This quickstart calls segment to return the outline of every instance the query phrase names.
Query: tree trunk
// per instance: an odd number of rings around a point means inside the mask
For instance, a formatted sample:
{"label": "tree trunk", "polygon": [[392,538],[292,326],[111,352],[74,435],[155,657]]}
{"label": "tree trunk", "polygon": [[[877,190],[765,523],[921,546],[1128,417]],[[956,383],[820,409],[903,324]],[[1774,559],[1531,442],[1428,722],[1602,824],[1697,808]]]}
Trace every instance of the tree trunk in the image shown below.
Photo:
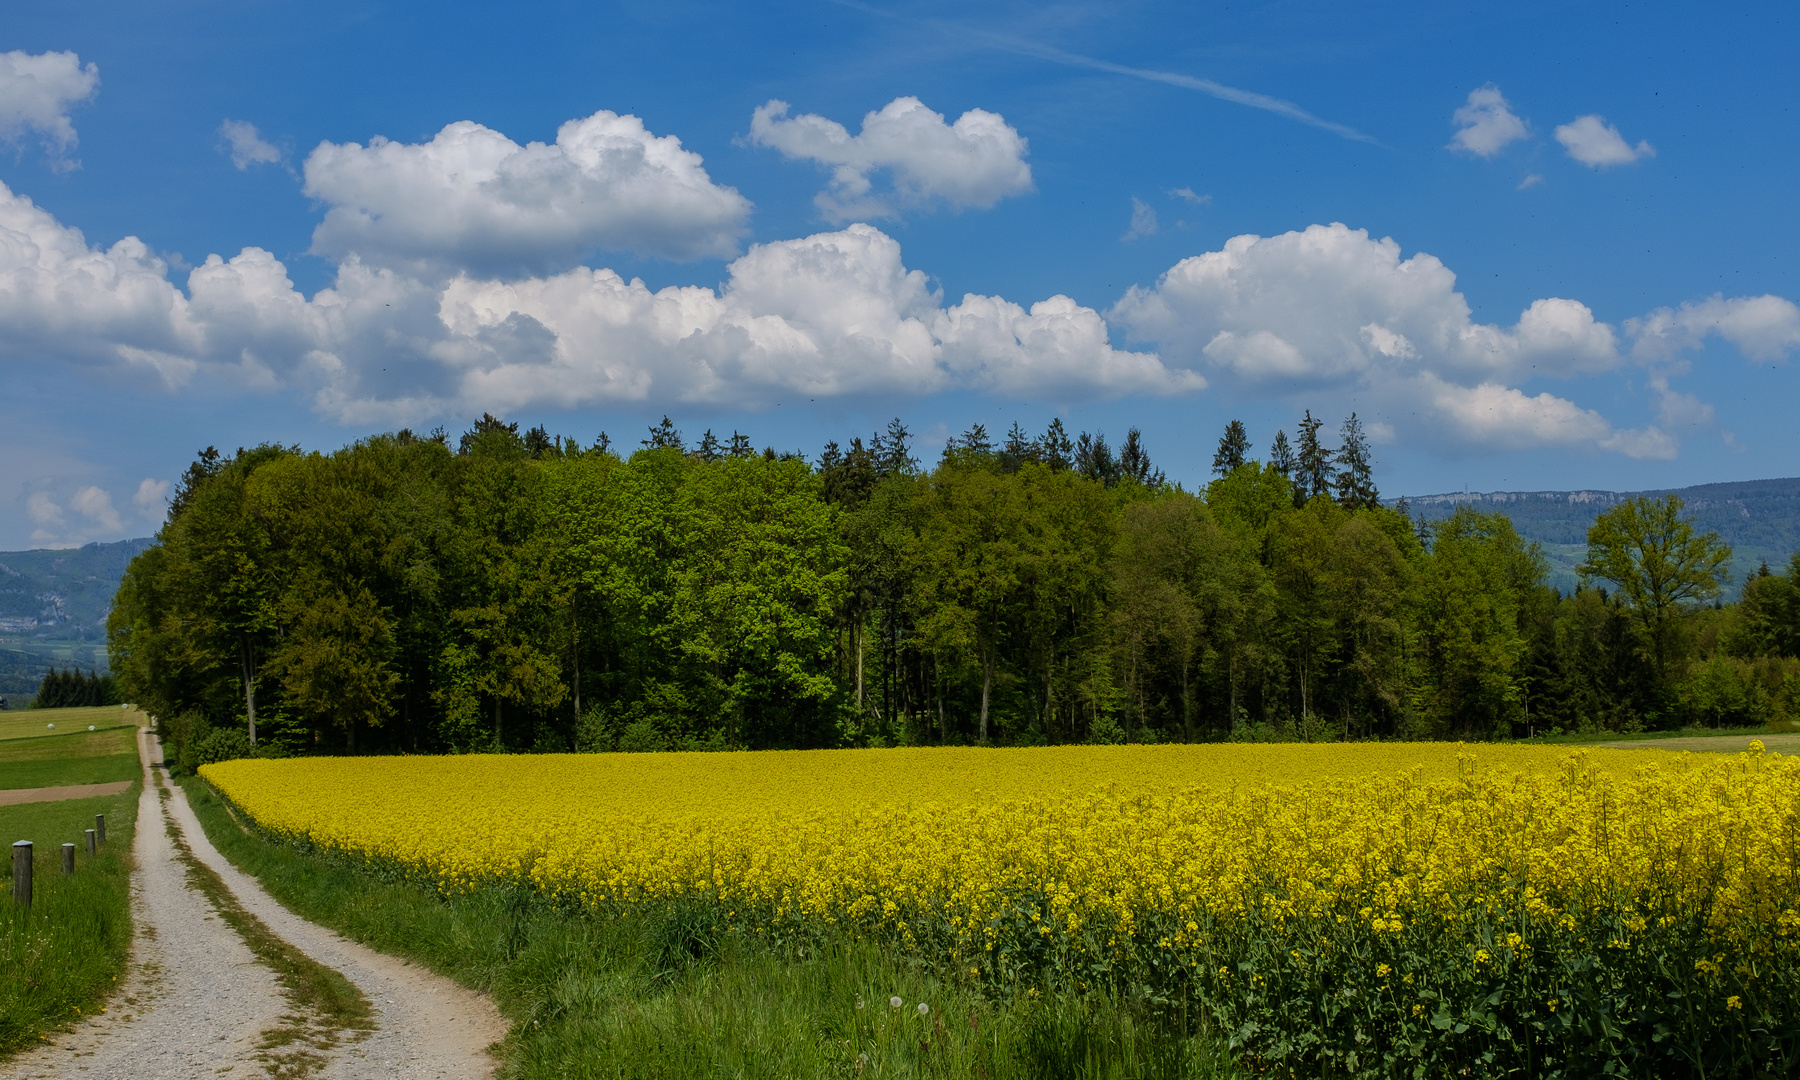
{"label": "tree trunk", "polygon": [[856,693],[856,704],[859,715],[862,711],[864,700],[864,647],[865,635],[860,614],[852,625],[856,671],[855,675]]}
{"label": "tree trunk", "polygon": [[1184,740],[1189,743],[1193,743],[1190,667],[1188,659],[1184,657],[1181,670],[1182,687]]}
{"label": "tree trunk", "polygon": [[502,700],[497,694],[494,698],[494,713],[496,737],[496,751],[503,749],[502,725]]}
{"label": "tree trunk", "polygon": [[579,651],[579,623],[575,603],[572,602],[572,661],[574,721],[578,728],[581,718]]}
{"label": "tree trunk", "polygon": [[356,752],[356,722],[353,716],[347,723],[347,752],[353,756]]}
{"label": "tree trunk", "polygon": [[240,661],[246,704],[250,745],[254,748],[257,742],[253,664],[251,649],[248,638],[240,638]]}
{"label": "tree trunk", "polygon": [[989,708],[994,665],[991,657],[983,656],[983,678],[980,721],[980,743],[985,746],[988,742],[988,730]]}
{"label": "tree trunk", "polygon": [[940,745],[947,743],[947,720],[943,700],[941,661],[934,656],[934,671],[936,678],[936,697]]}
{"label": "tree trunk", "polygon": [[1238,722],[1238,691],[1237,668],[1237,651],[1235,645],[1231,649],[1228,663],[1229,707],[1230,714],[1228,720],[1227,731],[1235,730]]}

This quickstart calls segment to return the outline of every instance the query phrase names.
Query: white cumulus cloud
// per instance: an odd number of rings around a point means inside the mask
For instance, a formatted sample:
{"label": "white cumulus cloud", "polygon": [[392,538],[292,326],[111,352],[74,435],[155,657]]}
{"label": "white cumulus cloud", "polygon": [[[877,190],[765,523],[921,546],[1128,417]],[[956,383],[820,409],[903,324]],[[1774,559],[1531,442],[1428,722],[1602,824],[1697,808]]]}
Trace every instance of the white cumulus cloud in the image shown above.
{"label": "white cumulus cloud", "polygon": [[1177,393],[1204,385],[1195,378],[1168,373],[1154,356],[1114,351],[1099,313],[1058,296],[1025,310],[999,298],[972,295],[947,310],[921,272],[904,267],[898,242],[870,225],[853,225],[841,231],[756,246],[732,264],[724,288],[672,287],[654,292],[609,270],[580,269],[551,277],[509,282],[457,279],[444,292],[441,319],[450,332],[441,354],[462,371],[459,395],[469,402],[499,400],[503,404],[656,400],[756,404],[793,398],[878,393],[922,394],[957,387],[1023,394],[1049,386],[1072,386],[1103,397],[1136,392]]}
{"label": "white cumulus cloud", "polygon": [[[1174,265],[1151,287],[1133,288],[1105,314],[1060,294],[1030,304],[976,293],[949,304],[921,270],[907,267],[896,239],[867,224],[754,246],[728,264],[724,284],[651,287],[603,267],[523,274],[343,256],[330,286],[304,296],[275,256],[259,247],[207,258],[180,281],[133,236],[101,248],[0,183],[0,362],[81,364],[93,370],[138,371],[173,388],[198,378],[308,397],[321,416],[359,427],[411,424],[477,412],[694,402],[749,408],[810,398],[911,395],[957,390],[1030,398],[1189,394],[1209,388],[1309,403],[1354,398],[1374,433],[1463,447],[1576,447],[1656,458],[1676,452],[1672,431],[1712,424],[1708,405],[1667,385],[1682,352],[1716,333],[1754,359],[1779,359],[1800,345],[1800,308],[1779,296],[1710,299],[1655,311],[1624,324],[1633,359],[1651,368],[1657,426],[1626,430],[1567,398],[1525,387],[1535,379],[1603,374],[1620,366],[1620,335],[1577,299],[1539,298],[1508,324],[1479,323],[1441,260],[1337,223],[1268,237],[1245,235]],[[42,539],[62,543],[81,531],[117,533],[122,518],[102,488],[58,500],[40,492],[26,508]],[[169,482],[145,479],[131,501],[139,514],[155,519]]]}
{"label": "white cumulus cloud", "polygon": [[[941,202],[955,209],[989,209],[1002,199],[1034,190],[1025,140],[1002,116],[980,109],[969,109],[952,124],[914,97],[900,97],[864,117],[861,132],[853,137],[842,124],[812,113],[788,117],[788,103],[773,99],[753,112],[750,137],[754,144],[776,148],[786,157],[810,159],[833,169],[831,185],[814,200],[828,221],[895,217],[903,210]],[[891,191],[877,192],[871,175],[884,170],[891,179]]]}
{"label": "white cumulus cloud", "polygon": [[111,500],[110,493],[99,487],[90,485],[79,489],[70,500],[70,507],[84,516],[93,526],[102,532],[115,533],[123,529],[123,523]]}
{"label": "white cumulus cloud", "polygon": [[[100,250],[24,198],[0,186],[0,357],[73,360],[98,368],[137,370],[173,388],[201,376],[246,387],[309,394],[317,412],[349,425],[414,424],[447,413],[641,402],[776,403],[801,395],[926,394],[956,387],[1022,395],[1053,387],[1088,396],[1187,392],[1205,385],[1195,373],[1169,372],[1155,355],[1115,350],[1100,313],[1059,295],[1026,308],[1002,298],[970,295],[948,308],[922,272],[905,266],[898,241],[867,224],[754,247],[730,264],[723,287],[673,286],[654,291],[611,270],[580,267],[555,274],[518,277],[459,274],[446,281],[347,258],[328,287],[307,298],[296,289],[283,264],[265,249],[247,248],[229,259],[214,254],[187,274],[184,291],[134,237]],[[159,489],[140,488],[144,500],[160,500]],[[155,503],[133,500],[148,514]]]}
{"label": "white cumulus cloud", "polygon": [[243,172],[254,164],[276,164],[282,160],[282,151],[261,137],[255,125],[246,121],[227,119],[221,125],[218,136],[225,141],[225,147],[235,168]]}
{"label": "white cumulus cloud", "polygon": [[1354,394],[1371,403],[1370,415],[1404,416],[1415,432],[1453,443],[1511,449],[1522,445],[1585,446],[1642,456],[1672,453],[1675,442],[1658,431],[1617,431],[1600,415],[1551,394],[1528,395],[1510,384],[1542,376],[1566,377],[1608,371],[1620,363],[1617,334],[1584,304],[1565,298],[1541,298],[1527,307],[1511,327],[1477,323],[1449,268],[1426,252],[1405,257],[1396,243],[1335,223],[1268,238],[1246,234],[1227,241],[1222,250],[1183,259],[1150,288],[1132,288],[1108,314],[1132,339],[1153,345],[1171,370],[1190,369],[1215,378],[1240,393],[1289,395]]}
{"label": "white cumulus cloud", "polygon": [[109,363],[118,361],[155,366],[170,385],[180,384],[192,370],[190,358],[201,343],[201,335],[187,315],[187,298],[167,280],[167,266],[136,237],[127,237],[106,250],[90,247],[79,230],[63,226],[53,216],[0,183],[0,328],[0,357],[46,355]]}
{"label": "white cumulus cloud", "polygon": [[143,517],[152,521],[160,522],[163,518],[171,486],[170,481],[145,478],[140,483],[133,497],[133,503]]}
{"label": "white cumulus cloud", "polygon": [[314,234],[312,252],[341,260],[354,256],[367,263],[425,272],[543,270],[570,265],[598,248],[680,260],[732,255],[745,232],[751,204],[733,188],[713,184],[699,155],[684,149],[677,137],[652,135],[638,117],[603,111],[562,125],[553,144],[534,142],[521,146],[497,131],[469,121],[452,123],[426,143],[404,144],[377,137],[368,144],[322,142],[304,162],[304,193],[330,206]]}
{"label": "white cumulus cloud", "polygon": [[1678,308],[1658,308],[1643,317],[1626,321],[1626,331],[1636,339],[1632,349],[1633,357],[1649,361],[1667,360],[1682,351],[1700,347],[1707,335],[1718,335],[1733,344],[1748,358],[1761,361],[1782,361],[1800,345],[1800,306],[1774,295],[1728,299],[1716,294],[1705,301],[1685,303]]}
{"label": "white cumulus cloud", "polygon": [[40,138],[54,168],[71,169],[78,165],[67,156],[79,140],[69,113],[70,107],[93,98],[99,86],[98,68],[93,62],[83,66],[75,52],[47,52],[35,55],[16,50],[0,54],[0,138],[15,142],[32,132]]}
{"label": "white cumulus cloud", "polygon": [[1417,387],[1464,441],[1499,449],[1518,450],[1544,447],[1593,448],[1621,453],[1633,458],[1668,459],[1675,457],[1679,443],[1656,427],[1632,430],[1617,430],[1600,414],[1548,393],[1529,395],[1518,389],[1487,382],[1469,388],[1448,383],[1426,374]]}
{"label": "white cumulus cloud", "polygon": [[61,529],[66,523],[61,507],[46,493],[40,491],[31,493],[27,500],[27,513],[32,523],[46,529]]}
{"label": "white cumulus cloud", "polygon": [[1535,301],[1511,328],[1475,323],[1451,272],[1438,258],[1422,252],[1404,259],[1398,244],[1337,223],[1269,237],[1243,235],[1229,239],[1221,250],[1183,259],[1151,288],[1133,287],[1112,310],[1110,317],[1127,327],[1134,338],[1159,343],[1169,358],[1226,373],[1247,384],[1287,380],[1321,382],[1351,379],[1375,370],[1427,368],[1470,378],[1514,377],[1535,367],[1542,374],[1592,373],[1617,365],[1615,332],[1578,301],[1554,298]]}
{"label": "white cumulus cloud", "polygon": [[[34,491],[26,498],[26,515],[35,527],[30,535],[31,542],[37,546],[57,548],[75,547],[89,542],[95,534],[119,534],[124,526],[107,490],[90,485],[79,489],[70,497],[66,508],[45,491]],[[72,529],[69,517],[71,513],[85,520]]]}
{"label": "white cumulus cloud", "polygon": [[1571,158],[1592,168],[1602,168],[1633,163],[1644,157],[1654,156],[1655,150],[1648,141],[1641,141],[1634,147],[1625,140],[1616,126],[1607,124],[1602,116],[1590,113],[1554,129],[1555,138],[1564,146]]}
{"label": "white cumulus cloud", "polygon": [[1516,115],[1496,85],[1489,83],[1470,92],[1465,104],[1454,111],[1451,119],[1458,126],[1448,147],[1489,159],[1496,156],[1510,143],[1526,138],[1530,132],[1526,122]]}

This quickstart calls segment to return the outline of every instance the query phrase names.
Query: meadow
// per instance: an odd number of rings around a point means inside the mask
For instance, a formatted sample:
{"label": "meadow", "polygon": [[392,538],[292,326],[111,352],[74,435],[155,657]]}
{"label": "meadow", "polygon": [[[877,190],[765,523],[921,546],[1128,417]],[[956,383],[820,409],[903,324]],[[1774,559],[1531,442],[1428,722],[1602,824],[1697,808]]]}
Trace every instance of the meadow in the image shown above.
{"label": "meadow", "polygon": [[1740,755],[1433,744],[1158,746],[232,761],[201,772],[267,839],[447,905],[506,902],[568,926],[673,925],[679,952],[699,955],[727,940],[802,964],[854,956],[930,975],[940,1000],[1049,1003],[1083,1016],[1117,1016],[1148,1029],[1198,1031],[1250,1070],[1355,1075],[1785,1075],[1796,1063],[1800,760],[1756,746]]}
{"label": "meadow", "polygon": [[[33,840],[34,902],[28,910],[10,902],[12,863],[6,861],[7,893],[0,910],[0,1058],[36,1043],[49,1033],[99,1008],[124,974],[130,947],[129,880],[139,785],[132,783],[122,794],[0,806],[0,841]],[[132,727],[119,724],[137,715],[110,707],[94,709],[38,710],[0,716],[0,796],[7,790],[136,780],[140,774]],[[95,814],[106,814],[108,841],[94,857],[85,852],[84,831],[94,826]],[[66,842],[77,844],[77,871],[71,878],[62,875],[60,846]]]}

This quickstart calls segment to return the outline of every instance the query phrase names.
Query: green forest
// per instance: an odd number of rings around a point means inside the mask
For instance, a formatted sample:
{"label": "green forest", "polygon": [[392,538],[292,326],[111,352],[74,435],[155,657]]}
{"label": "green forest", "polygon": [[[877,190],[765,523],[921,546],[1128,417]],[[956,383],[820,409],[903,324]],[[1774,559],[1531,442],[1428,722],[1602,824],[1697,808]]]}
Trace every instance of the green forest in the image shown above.
{"label": "green forest", "polygon": [[130,562],[108,624],[111,664],[124,697],[166,720],[185,753],[579,751],[1270,739],[1502,739],[1549,733],[1782,724],[1800,715],[1800,553],[1785,567],[1759,569],[1735,603],[1722,603],[1729,549],[1685,520],[1678,497],[1627,501],[1599,517],[1573,593],[1547,587],[1545,559],[1503,516],[1465,509],[1429,525],[1380,499],[1361,426],[1353,414],[1329,448],[1309,411],[1292,442],[1281,432],[1262,461],[1235,420],[1220,438],[1212,482],[1194,493],[1166,481],[1134,429],[1116,451],[1100,435],[970,429],[926,466],[902,422],[809,459],[707,434],[691,447],[666,417],[629,455],[484,417],[465,435],[383,433],[326,455],[278,445],[200,454],[185,474],[154,544]]}

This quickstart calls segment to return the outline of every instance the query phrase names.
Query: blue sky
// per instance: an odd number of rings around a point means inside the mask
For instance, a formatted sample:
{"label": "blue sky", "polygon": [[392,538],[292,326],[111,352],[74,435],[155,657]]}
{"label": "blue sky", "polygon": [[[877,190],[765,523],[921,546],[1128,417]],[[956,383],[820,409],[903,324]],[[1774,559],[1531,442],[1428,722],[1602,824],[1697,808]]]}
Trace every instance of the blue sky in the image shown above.
{"label": "blue sky", "polygon": [[1353,409],[1370,425],[1384,492],[1675,485],[1800,473],[1797,275],[1795,17],[1789,7],[1535,4],[732,4],[34,3],[0,3],[0,548],[55,546],[152,532],[170,484],[199,448],[275,441],[325,449],[399,425],[459,431],[484,410],[582,438],[634,443],[666,411],[691,438],[708,427],[807,452],[904,417],[928,453],[972,422],[1143,433],[1156,463],[1190,487],[1204,481],[1221,427],[1242,417],[1259,448],[1309,408],[1333,429]]}

